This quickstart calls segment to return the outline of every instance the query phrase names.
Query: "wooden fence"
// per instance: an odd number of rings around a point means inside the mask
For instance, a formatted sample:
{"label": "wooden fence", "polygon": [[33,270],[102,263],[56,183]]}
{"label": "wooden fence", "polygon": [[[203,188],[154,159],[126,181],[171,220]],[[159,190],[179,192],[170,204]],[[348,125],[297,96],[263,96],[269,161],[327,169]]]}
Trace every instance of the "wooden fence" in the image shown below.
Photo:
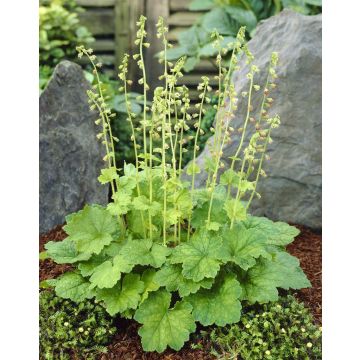
{"label": "wooden fence", "polygon": [[[158,77],[163,70],[154,55],[161,50],[162,43],[156,38],[156,29],[155,25],[160,15],[164,18],[169,27],[168,39],[176,46],[177,34],[195,23],[202,12],[193,12],[188,10],[188,6],[191,0],[77,0],[78,4],[82,6],[85,10],[80,16],[81,23],[88,27],[96,39],[92,47],[103,63],[105,71],[112,77],[116,76],[118,66],[124,53],[134,54],[137,50],[134,44],[136,33],[136,22],[142,13],[147,17],[147,38],[151,45],[145,54],[146,65],[148,70],[148,82],[154,87],[158,82]],[[181,82],[190,88],[192,96],[194,97],[196,87],[202,75],[215,74],[216,70],[210,60],[203,60],[190,74],[186,74]],[[135,79],[139,76],[135,63],[130,68],[130,76]]]}

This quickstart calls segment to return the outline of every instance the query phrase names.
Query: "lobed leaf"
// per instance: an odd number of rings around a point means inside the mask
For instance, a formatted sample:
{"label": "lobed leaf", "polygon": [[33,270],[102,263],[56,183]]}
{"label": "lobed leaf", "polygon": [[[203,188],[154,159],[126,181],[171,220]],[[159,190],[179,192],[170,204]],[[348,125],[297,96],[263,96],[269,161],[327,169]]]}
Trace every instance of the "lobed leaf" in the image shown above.
{"label": "lobed leaf", "polygon": [[186,243],[182,243],[175,248],[170,261],[172,264],[181,263],[183,268],[182,273],[185,278],[198,282],[206,278],[214,278],[219,270],[221,261],[220,261],[224,254],[221,253],[222,249],[222,239],[218,236],[206,231],[199,231],[193,235],[191,239]]}
{"label": "lobed leaf", "polygon": [[219,326],[224,326],[228,324],[236,323],[240,320],[241,308],[241,304],[239,300],[242,294],[242,289],[234,274],[226,274],[222,279],[222,276],[210,290],[201,289],[195,294],[189,296],[184,300],[189,302],[193,307],[193,311],[192,313],[196,321],[198,321],[205,326],[215,324]]}
{"label": "lobed leaf", "polygon": [[144,288],[144,283],[140,279],[140,275],[136,274],[126,274],[121,283],[119,283],[110,289],[98,289],[96,293],[96,299],[104,301],[107,312],[112,316],[130,309],[136,309],[141,299],[141,294]]}
{"label": "lobed leaf", "polygon": [[86,299],[90,299],[94,296],[94,292],[90,288],[90,283],[84,278],[79,274],[75,272],[67,272],[58,278],[55,284],[55,291],[57,295],[63,298],[71,300],[75,302],[80,302]]}
{"label": "lobed leaf", "polygon": [[68,223],[64,227],[64,229],[69,236],[69,241],[73,241],[76,245],[76,247],[79,252],[91,254],[99,254],[104,247],[105,246],[110,244],[113,240],[112,236],[118,229],[118,224],[116,220],[105,208],[98,206],[92,206],[86,205],[84,209],[72,215],[69,219]]}
{"label": "lobed leaf", "polygon": [[164,351],[168,345],[175,350],[180,350],[184,344],[189,338],[190,333],[196,330],[195,322],[191,314],[192,307],[189,303],[183,302],[176,303],[175,307],[170,310],[171,294],[162,289],[149,295],[148,299],[143,302],[135,314],[135,320],[144,325],[138,330],[141,337],[142,346],[145,351],[156,351],[160,353]]}

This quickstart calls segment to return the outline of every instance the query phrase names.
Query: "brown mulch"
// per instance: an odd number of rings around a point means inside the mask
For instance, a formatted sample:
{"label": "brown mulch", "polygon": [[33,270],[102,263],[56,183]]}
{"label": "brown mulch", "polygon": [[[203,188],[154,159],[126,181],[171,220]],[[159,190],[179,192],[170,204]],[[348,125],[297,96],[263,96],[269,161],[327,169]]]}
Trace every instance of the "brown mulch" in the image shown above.
{"label": "brown mulch", "polygon": [[315,319],[318,323],[322,323],[322,236],[320,233],[316,233],[305,227],[296,225],[296,226],[301,232],[294,242],[287,246],[287,249],[292,255],[297,257],[300,261],[301,266],[313,286],[311,288],[303,289],[295,293],[295,295],[300,301],[304,302],[307,307],[309,307]]}
{"label": "brown mulch", "polygon": [[[287,249],[291,254],[299,258],[302,268],[308,277],[312,285],[312,288],[299,290],[294,295],[307,306],[311,311],[316,321],[321,324],[322,306],[322,237],[320,233],[316,233],[305,227],[295,225],[300,229],[301,233]],[[178,352],[171,350],[166,350],[163,354],[153,353],[146,353],[142,351],[139,335],[137,334],[138,324],[131,321],[121,320],[118,324],[119,331],[108,348],[108,353],[100,357],[100,360],[198,360],[209,360],[214,358],[205,351],[207,345],[201,343],[201,338],[193,339],[191,343],[197,347],[197,349],[191,348],[189,343],[182,349]],[[49,259],[40,262],[39,271],[40,281],[47,279],[54,278],[72,268],[68,265],[57,265]],[[44,251],[44,244],[49,241],[61,241],[67,236],[60,225],[47,234],[40,236],[40,251]]]}

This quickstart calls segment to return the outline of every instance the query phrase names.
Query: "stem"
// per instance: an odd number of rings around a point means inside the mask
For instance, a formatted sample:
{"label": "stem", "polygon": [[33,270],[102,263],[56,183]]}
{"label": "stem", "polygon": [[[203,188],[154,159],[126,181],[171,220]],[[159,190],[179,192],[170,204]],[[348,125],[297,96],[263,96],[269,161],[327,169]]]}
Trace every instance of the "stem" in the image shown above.
{"label": "stem", "polygon": [[269,128],[268,131],[267,137],[264,145],[264,149],[259,163],[257,174],[255,181],[255,183],[254,188],[248,201],[246,206],[246,210],[248,210],[249,207],[255,194],[259,178],[260,173],[262,168],[262,164],[264,159],[268,143],[269,143],[270,136],[271,132],[271,128]]}

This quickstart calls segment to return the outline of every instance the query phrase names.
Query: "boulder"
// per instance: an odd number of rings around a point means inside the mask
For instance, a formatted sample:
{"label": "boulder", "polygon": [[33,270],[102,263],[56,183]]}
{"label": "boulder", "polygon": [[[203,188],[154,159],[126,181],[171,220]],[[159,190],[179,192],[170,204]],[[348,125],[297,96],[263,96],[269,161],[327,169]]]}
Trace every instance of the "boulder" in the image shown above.
{"label": "boulder", "polygon": [[[270,18],[259,25],[253,38],[248,44],[255,57],[255,63],[261,70],[254,83],[264,85],[271,51],[277,51],[279,55],[277,88],[271,91],[271,96],[274,100],[274,104],[269,112],[269,115],[279,114],[281,118],[281,126],[273,131],[273,142],[269,147],[270,161],[265,164],[264,169],[268,176],[261,179],[258,188],[262,197],[253,201],[250,212],[255,215],[263,215],[275,220],[280,220],[292,223],[302,224],[315,229],[321,228],[321,197],[322,181],[321,158],[321,127],[322,117],[321,113],[322,59],[321,45],[322,19],[321,15],[305,16],[286,9],[278,15]],[[233,73],[233,80],[238,94],[248,90],[248,81],[245,76],[249,70],[243,58],[239,60],[240,70]],[[225,147],[223,158],[227,164],[224,171],[229,165],[228,157],[234,155],[241,136],[234,133],[233,142]],[[246,106],[242,106],[240,96],[240,103],[232,123],[233,128],[242,127],[246,114]],[[253,98],[254,114],[258,114],[262,95],[260,90]],[[203,186],[207,176],[204,170],[197,178],[196,186]],[[201,165],[209,153],[209,144],[197,159]]]}
{"label": "boulder", "polygon": [[91,87],[84,77],[81,66],[68,61],[63,61],[55,68],[54,73],[47,87],[41,95],[39,108],[40,116],[40,172],[39,229],[40,233],[44,233],[56,226],[65,222],[65,216],[80,209],[87,203],[105,204],[108,199],[108,187],[100,184],[97,179],[103,164],[104,149],[96,139],[97,128],[94,122],[98,116],[94,113],[90,113],[86,91]]}

